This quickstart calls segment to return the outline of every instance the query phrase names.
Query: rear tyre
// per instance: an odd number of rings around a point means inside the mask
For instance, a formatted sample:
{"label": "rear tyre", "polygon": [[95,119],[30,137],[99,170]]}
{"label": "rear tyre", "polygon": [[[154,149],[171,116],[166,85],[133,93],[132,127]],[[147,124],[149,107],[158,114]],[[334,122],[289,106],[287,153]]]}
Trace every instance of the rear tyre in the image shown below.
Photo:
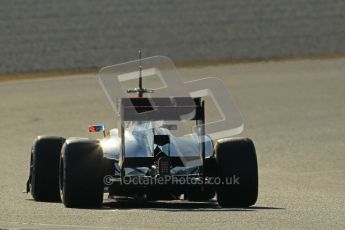
{"label": "rear tyre", "polygon": [[255,148],[253,142],[247,138],[241,139],[223,139],[218,141],[215,148],[216,153],[216,157],[220,178],[222,183],[217,190],[217,201],[221,207],[248,207],[256,203],[258,195],[258,169]]}
{"label": "rear tyre", "polygon": [[31,193],[34,200],[39,201],[45,201],[56,202],[60,201],[59,176],[59,162],[61,149],[65,140],[65,139],[61,137],[47,136],[40,136],[35,139],[33,144],[31,153],[30,172],[29,184],[31,185]]}
{"label": "rear tyre", "polygon": [[98,208],[102,206],[104,189],[103,176],[104,176],[103,157],[102,149],[97,140],[83,139],[77,140],[67,140],[63,148],[62,153],[61,168],[62,172],[60,176],[62,191],[62,200],[64,205],[69,208],[82,207]]}

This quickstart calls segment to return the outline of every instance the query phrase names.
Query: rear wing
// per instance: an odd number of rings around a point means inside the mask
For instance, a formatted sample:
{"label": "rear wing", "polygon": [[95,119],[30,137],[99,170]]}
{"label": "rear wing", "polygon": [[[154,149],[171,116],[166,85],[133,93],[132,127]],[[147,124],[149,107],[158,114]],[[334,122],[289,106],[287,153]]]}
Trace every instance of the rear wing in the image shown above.
{"label": "rear wing", "polygon": [[150,98],[138,97],[133,98],[121,98],[121,117],[122,121],[145,121],[168,120],[204,120],[204,108],[203,103],[200,97],[193,98],[191,97],[154,97]]}

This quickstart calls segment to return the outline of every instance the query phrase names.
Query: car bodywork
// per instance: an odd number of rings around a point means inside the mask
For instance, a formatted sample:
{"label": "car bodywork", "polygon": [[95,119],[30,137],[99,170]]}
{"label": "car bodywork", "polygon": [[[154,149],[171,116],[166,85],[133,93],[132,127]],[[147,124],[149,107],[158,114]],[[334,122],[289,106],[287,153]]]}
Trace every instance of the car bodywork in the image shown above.
{"label": "car bodywork", "polygon": [[[206,160],[214,156],[214,141],[211,136],[206,135],[205,116],[205,102],[202,97],[191,96],[192,92],[186,90],[181,82],[179,74],[171,60],[165,57],[157,56],[113,66],[103,68],[100,72],[100,83],[116,114],[119,128],[110,130],[109,135],[100,141],[103,151],[104,157],[113,160],[115,165],[111,180],[109,184],[109,191],[122,191],[129,187],[129,183],[124,186],[124,178],[134,177],[147,178],[157,177],[162,174],[159,170],[159,160],[162,156],[158,154],[162,152],[164,157],[168,156],[169,171],[164,174],[192,178],[195,184],[206,186],[207,174],[202,170]],[[243,121],[240,113],[228,94],[227,102],[232,109],[231,114],[234,118],[232,126],[228,131],[240,132],[243,127]],[[132,184],[137,192],[139,187],[146,193],[158,184],[150,180],[150,184]],[[162,81],[163,88],[142,88],[142,77],[147,84],[153,81]],[[125,81],[139,79],[139,88],[125,89],[121,85]],[[155,141],[159,137],[166,137],[168,141],[160,145]],[[187,123],[191,127],[180,132],[179,128]],[[162,184],[166,186],[172,184],[171,177]],[[137,96],[128,95],[128,93],[137,93]],[[160,190],[164,186],[159,185]],[[154,76],[157,78],[149,80]]]}

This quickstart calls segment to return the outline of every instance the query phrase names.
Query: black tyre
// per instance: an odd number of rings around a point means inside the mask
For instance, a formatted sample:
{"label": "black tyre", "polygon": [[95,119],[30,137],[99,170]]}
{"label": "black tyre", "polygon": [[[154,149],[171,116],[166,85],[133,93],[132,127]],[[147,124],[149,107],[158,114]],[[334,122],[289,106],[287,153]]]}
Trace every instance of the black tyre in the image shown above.
{"label": "black tyre", "polygon": [[253,142],[247,138],[240,139],[223,139],[218,141],[215,148],[216,153],[216,157],[220,178],[222,183],[217,190],[217,201],[221,207],[248,207],[256,203],[258,195],[258,169],[255,148]]}
{"label": "black tyre", "polygon": [[62,200],[64,205],[69,208],[80,207],[85,207],[96,208],[101,206],[103,201],[104,186],[103,179],[104,174],[103,163],[103,155],[102,150],[97,140],[82,139],[67,140],[64,145],[62,151],[61,169],[62,171],[60,176],[62,191]]}
{"label": "black tyre", "polygon": [[55,202],[60,201],[59,176],[59,162],[61,149],[65,140],[65,139],[61,137],[47,136],[40,136],[35,139],[33,144],[31,153],[30,172],[29,183],[31,186],[31,193],[34,200],[39,201],[46,201]]}

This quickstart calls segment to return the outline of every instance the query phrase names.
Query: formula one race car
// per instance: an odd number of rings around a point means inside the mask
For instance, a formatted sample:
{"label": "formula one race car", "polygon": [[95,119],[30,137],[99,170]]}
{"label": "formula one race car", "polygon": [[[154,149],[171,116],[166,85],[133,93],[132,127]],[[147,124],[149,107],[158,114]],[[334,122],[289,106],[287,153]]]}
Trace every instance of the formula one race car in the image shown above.
{"label": "formula one race car", "polygon": [[[31,150],[30,173],[25,192],[30,192],[35,201],[62,201],[66,207],[102,207],[104,193],[108,192],[110,198],[125,197],[141,200],[165,200],[184,199],[190,201],[209,201],[215,197],[221,207],[247,207],[255,204],[258,194],[258,169],[254,143],[249,138],[231,138],[227,137],[240,133],[243,129],[243,121],[241,115],[232,101],[222,82],[216,79],[210,78],[184,83],[180,79],[173,63],[168,58],[159,56],[142,59],[138,60],[103,68],[100,72],[100,84],[117,115],[118,128],[106,131],[104,125],[89,125],[89,132],[102,132],[105,137],[100,139],[80,138],[68,138],[49,136],[40,136],[35,139]],[[221,115],[220,121],[208,122],[205,115],[213,116],[213,111],[218,111]],[[139,81],[139,88],[124,89],[125,82]],[[160,80],[162,86],[154,89],[143,88],[143,78],[149,84],[157,85]],[[211,97],[215,106],[208,111],[205,107]],[[131,93],[137,94],[134,98]]]}

